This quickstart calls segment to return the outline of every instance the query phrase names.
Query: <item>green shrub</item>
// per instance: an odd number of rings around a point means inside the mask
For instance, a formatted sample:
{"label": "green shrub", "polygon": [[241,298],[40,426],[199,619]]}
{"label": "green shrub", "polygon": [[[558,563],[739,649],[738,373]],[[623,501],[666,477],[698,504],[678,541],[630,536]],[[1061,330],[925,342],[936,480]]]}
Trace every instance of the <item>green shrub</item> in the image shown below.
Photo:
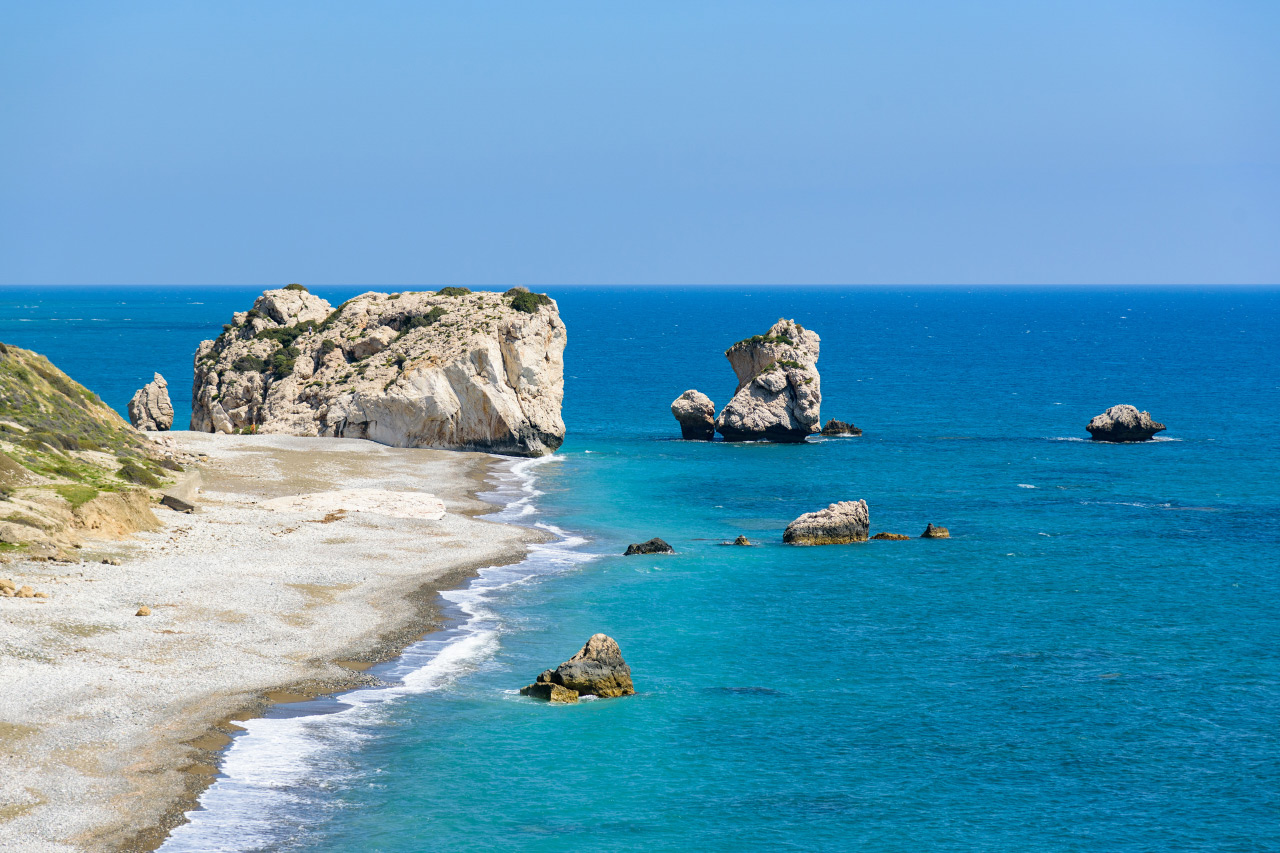
{"label": "green shrub", "polygon": [[251,309],[246,312],[246,319],[257,319],[262,317],[261,313],[255,309]]}
{"label": "green shrub", "polygon": [[448,312],[439,306],[432,308],[426,315],[412,315],[401,321],[399,333],[396,340],[415,329],[428,327],[435,324]]}
{"label": "green shrub", "polygon": [[339,346],[332,339],[325,339],[320,346],[320,354],[322,358],[327,356],[330,353],[339,348]]}
{"label": "green shrub", "polygon": [[120,477],[128,482],[152,488],[159,487],[160,479],[133,460],[127,460],[117,473]]}
{"label": "green shrub", "polygon": [[245,355],[236,359],[232,365],[232,370],[241,373],[263,373],[267,368],[267,361],[255,355]]}
{"label": "green shrub", "polygon": [[726,351],[726,353],[739,347],[750,345],[765,343],[779,343],[790,346],[794,346],[794,342],[786,335],[771,336],[761,335],[755,335],[749,338],[744,339],[736,343]]}
{"label": "green shrub", "polygon": [[463,287],[444,287],[438,291],[438,295],[453,297],[466,295],[471,293],[470,289]]}
{"label": "green shrub", "polygon": [[513,309],[524,313],[535,314],[541,306],[551,304],[552,300],[545,294],[533,293],[523,289],[514,289],[507,294],[512,294],[510,304]]}
{"label": "green shrub", "polygon": [[779,359],[776,363],[784,367],[792,369],[802,369],[804,365],[793,360],[787,360]]}
{"label": "green shrub", "polygon": [[286,348],[292,346],[297,338],[318,328],[315,321],[307,321],[293,326],[272,328],[262,330],[255,335],[255,339],[271,340]]}
{"label": "green shrub", "polygon": [[298,291],[306,293],[309,292],[306,287],[298,283],[291,283],[287,285],[282,289],[293,291]]}
{"label": "green shrub", "polygon": [[53,487],[57,493],[70,503],[73,509],[77,509],[97,497],[98,493],[97,489],[87,485],[66,484]]}
{"label": "green shrub", "polygon": [[278,349],[268,359],[270,370],[274,378],[281,379],[291,374],[294,368],[296,360],[300,353],[297,348],[291,346]]}

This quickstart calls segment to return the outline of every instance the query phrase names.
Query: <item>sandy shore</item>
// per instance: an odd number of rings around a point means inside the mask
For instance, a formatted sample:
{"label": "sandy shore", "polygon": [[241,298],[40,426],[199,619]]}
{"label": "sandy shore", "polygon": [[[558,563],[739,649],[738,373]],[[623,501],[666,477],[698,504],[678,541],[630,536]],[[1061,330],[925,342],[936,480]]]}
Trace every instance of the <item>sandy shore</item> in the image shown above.
{"label": "sandy shore", "polygon": [[[362,665],[390,658],[437,623],[437,590],[458,586],[477,568],[520,560],[538,532],[476,519],[491,508],[475,498],[494,458],[481,454],[388,448],[357,440],[171,433],[182,450],[206,454],[200,512],[190,515],[157,508],[165,528],[129,541],[88,547],[81,564],[17,563],[0,566],[0,575],[49,593],[49,599],[0,599],[0,849],[18,851],[147,850],[157,846],[214,774],[217,754],[237,720],[256,715],[271,701],[284,701],[366,683]],[[433,493],[445,507],[416,495],[393,514],[377,491]],[[364,490],[344,513],[342,496],[294,502],[273,499],[350,489]],[[151,608],[151,616],[134,616],[142,604]],[[100,561],[119,557],[118,567]]]}

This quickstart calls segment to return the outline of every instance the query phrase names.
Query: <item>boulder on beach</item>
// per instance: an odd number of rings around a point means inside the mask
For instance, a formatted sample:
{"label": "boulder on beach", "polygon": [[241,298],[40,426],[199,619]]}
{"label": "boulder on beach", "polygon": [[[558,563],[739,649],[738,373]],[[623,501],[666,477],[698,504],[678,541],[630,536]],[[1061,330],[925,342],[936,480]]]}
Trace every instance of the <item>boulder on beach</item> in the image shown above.
{"label": "boulder on beach", "polygon": [[156,371],[152,381],[136,391],[126,407],[131,424],[140,430],[157,431],[167,431],[172,427],[174,420],[174,412],[167,388],[167,381]]}
{"label": "boulder on beach", "polygon": [[674,548],[660,538],[656,537],[642,543],[634,543],[629,545],[624,553],[625,556],[655,554],[675,554]]}
{"label": "boulder on beach", "polygon": [[820,432],[822,436],[862,436],[862,430],[851,423],[847,423],[836,419],[829,419]]}
{"label": "boulder on beach", "polygon": [[690,389],[686,391],[671,404],[671,412],[680,424],[683,440],[713,440],[715,433],[715,407],[711,399],[697,390]]}
{"label": "boulder on beach", "polygon": [[606,698],[635,694],[630,667],[626,664],[616,641],[601,632],[592,636],[579,652],[554,670],[548,670],[539,675],[536,681],[520,690],[521,694],[556,702],[573,702],[581,695],[594,695]]}
{"label": "boulder on beach", "polygon": [[1139,411],[1135,406],[1124,404],[1111,406],[1103,413],[1094,417],[1086,427],[1093,440],[1117,443],[1122,442],[1137,442],[1150,440],[1155,434],[1166,429],[1166,425],[1154,421],[1148,411]]}
{"label": "boulder on beach", "polygon": [[784,533],[783,541],[788,544],[809,545],[843,544],[868,540],[869,530],[869,510],[865,500],[832,503],[826,509],[802,515],[788,525]]}
{"label": "boulder on beach", "polygon": [[912,537],[906,535],[887,532],[882,531],[871,537],[872,540],[888,540],[893,541],[908,540]]}
{"label": "boulder on beach", "polygon": [[945,527],[937,526],[929,523],[920,538],[943,539],[950,538],[949,529]]}
{"label": "boulder on beach", "polygon": [[821,395],[820,380],[816,365],[819,355],[820,337],[793,320],[781,319],[764,334],[741,340],[725,352],[738,378],[737,391],[716,420],[716,428],[727,441],[766,441],[784,443],[798,443],[819,431]]}

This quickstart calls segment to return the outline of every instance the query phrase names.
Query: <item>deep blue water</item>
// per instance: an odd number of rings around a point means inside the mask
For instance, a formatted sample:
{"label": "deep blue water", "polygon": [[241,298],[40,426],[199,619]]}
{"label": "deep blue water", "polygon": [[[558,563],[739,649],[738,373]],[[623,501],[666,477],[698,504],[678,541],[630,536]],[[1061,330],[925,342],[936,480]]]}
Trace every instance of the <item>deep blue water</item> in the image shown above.
{"label": "deep blue water", "polygon": [[[1280,290],[878,289],[619,289],[553,288],[569,330],[565,410],[570,438],[553,461],[518,464],[494,486],[508,517],[553,526],[567,535],[522,565],[485,573],[472,591],[451,594],[458,622],[381,671],[399,686],[313,706],[323,717],[285,710],[235,742],[224,778],[167,848],[341,851],[669,850],[1050,851],[1280,850],[1280,544]],[[186,412],[193,348],[253,298],[248,289],[1,290],[0,340],[40,349],[118,409],[157,366]],[[855,421],[866,435],[786,446],[680,442],[668,403],[693,386],[723,405],[735,386],[723,349],[787,316],[822,335],[823,416]],[[511,692],[571,654],[596,630],[616,637],[635,673],[639,696],[551,708]],[[918,535],[928,521],[949,526],[953,538],[798,549],[779,544],[788,520],[839,499],[869,502],[873,529]],[[1134,403],[1170,426],[1162,441],[1139,445],[1093,445],[1083,428],[1091,416],[1119,402]],[[626,543],[660,535],[678,548],[678,556],[620,558]],[[741,532],[764,544],[754,549],[720,547]],[[314,289],[335,301],[366,288]]]}

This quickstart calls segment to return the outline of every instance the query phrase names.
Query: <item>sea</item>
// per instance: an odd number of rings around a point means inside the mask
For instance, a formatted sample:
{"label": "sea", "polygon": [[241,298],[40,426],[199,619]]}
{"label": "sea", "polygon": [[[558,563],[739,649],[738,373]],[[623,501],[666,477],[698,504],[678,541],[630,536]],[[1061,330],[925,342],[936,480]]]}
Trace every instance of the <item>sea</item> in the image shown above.
{"label": "sea", "polygon": [[[567,327],[563,449],[548,458],[501,461],[489,485],[496,520],[540,527],[553,535],[521,564],[485,569],[465,588],[445,594],[450,623],[375,670],[385,685],[275,709],[233,740],[217,779],[162,851],[834,851],[1276,851],[1280,842],[1280,288],[728,287],[693,288],[550,287]],[[40,351],[119,411],[155,370],[167,377],[181,427],[189,410],[193,351],[258,294],[257,287],[98,287],[0,288],[0,340]],[[668,405],[690,387],[725,405],[736,386],[724,349],[790,317],[821,335],[822,416],[854,422],[864,434],[789,445],[683,442]],[[633,671],[637,696],[555,707],[519,696],[517,689],[573,654],[597,631],[615,637]],[[910,540],[805,548],[781,544],[787,522],[837,500],[867,500],[873,529],[911,535]],[[1148,444],[1094,444],[1084,429],[1091,417],[1120,402],[1147,409],[1169,428]],[[676,548],[673,556],[621,556],[627,544],[659,536]],[[370,287],[312,287],[335,304]],[[929,522],[950,528],[949,540],[916,539]],[[756,547],[725,547],[744,534]]]}

